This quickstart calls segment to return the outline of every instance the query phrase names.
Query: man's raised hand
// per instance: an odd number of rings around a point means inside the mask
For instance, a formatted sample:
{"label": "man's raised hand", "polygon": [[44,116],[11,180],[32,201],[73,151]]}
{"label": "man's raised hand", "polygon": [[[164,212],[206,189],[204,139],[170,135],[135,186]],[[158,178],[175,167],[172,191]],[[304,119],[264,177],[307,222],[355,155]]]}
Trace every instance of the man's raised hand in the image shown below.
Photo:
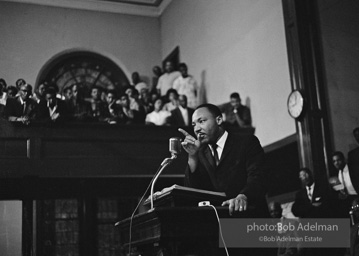
{"label": "man's raised hand", "polygon": [[181,144],[185,151],[191,156],[196,155],[201,145],[200,141],[198,140],[183,129],[179,128],[178,131],[182,133],[185,137],[185,138]]}

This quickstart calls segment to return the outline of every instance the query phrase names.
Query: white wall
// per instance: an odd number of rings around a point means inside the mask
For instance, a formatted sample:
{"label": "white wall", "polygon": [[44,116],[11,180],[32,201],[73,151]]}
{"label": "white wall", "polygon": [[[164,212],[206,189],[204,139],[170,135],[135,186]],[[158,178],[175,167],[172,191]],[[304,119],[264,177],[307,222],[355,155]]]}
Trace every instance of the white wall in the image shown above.
{"label": "white wall", "polygon": [[359,8],[359,1],[352,0],[348,1],[320,0],[319,5],[324,59],[324,63],[328,93],[328,98],[331,128],[333,136],[334,150],[340,150],[346,155],[348,151],[358,146],[354,139],[352,132],[355,127],[359,127],[359,74],[358,70],[359,64],[359,18],[358,14]]}
{"label": "white wall", "polygon": [[289,117],[286,107],[287,97],[291,90],[287,57],[281,0],[179,0],[174,0],[165,11],[161,18],[162,57],[170,53],[176,46],[180,46],[180,60],[188,64],[190,73],[196,78],[199,83],[205,86],[208,102],[217,104],[229,101],[229,94],[235,91],[239,92],[244,103],[248,102],[252,112],[253,123],[256,128],[256,134],[259,138],[263,146],[270,144],[295,133],[295,122]]}
{"label": "white wall", "polygon": [[4,78],[8,84],[14,84],[17,79],[21,77],[31,84],[35,84],[38,73],[45,63],[51,58],[59,53],[74,49],[81,49],[96,52],[109,58],[120,66],[128,77],[134,71],[139,71],[141,75],[152,76],[152,66],[159,64],[161,60],[160,55],[160,31],[158,18],[145,17],[88,11],[84,11],[17,3],[0,2],[0,32],[1,38],[0,57],[0,77]]}

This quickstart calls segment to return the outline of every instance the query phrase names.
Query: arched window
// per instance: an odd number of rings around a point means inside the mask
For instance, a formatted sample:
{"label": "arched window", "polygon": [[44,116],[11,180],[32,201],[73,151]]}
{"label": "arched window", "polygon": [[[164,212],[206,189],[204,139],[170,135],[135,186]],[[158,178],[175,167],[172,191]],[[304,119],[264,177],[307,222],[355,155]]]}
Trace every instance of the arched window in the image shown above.
{"label": "arched window", "polygon": [[82,87],[86,96],[88,96],[92,86],[99,86],[105,89],[112,89],[119,91],[125,86],[129,85],[129,81],[123,71],[111,60],[105,57],[95,53],[85,51],[75,52],[64,54],[57,58],[45,67],[45,68],[41,73],[38,79],[38,85],[45,82],[57,86],[61,95],[64,89],[73,85],[73,84],[77,84]]}

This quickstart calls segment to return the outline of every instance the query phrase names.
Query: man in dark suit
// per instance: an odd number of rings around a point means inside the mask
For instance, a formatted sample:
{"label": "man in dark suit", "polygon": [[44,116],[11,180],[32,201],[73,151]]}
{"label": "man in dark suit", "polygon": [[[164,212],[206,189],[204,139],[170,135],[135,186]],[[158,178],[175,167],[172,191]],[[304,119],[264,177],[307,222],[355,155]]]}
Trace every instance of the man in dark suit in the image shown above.
{"label": "man in dark suit", "polygon": [[7,101],[4,112],[4,116],[10,121],[15,122],[21,122],[25,124],[29,124],[29,122],[35,118],[36,114],[37,103],[30,97],[32,94],[32,89],[31,85],[27,84],[20,85],[19,95],[15,98],[8,98]]}
{"label": "man in dark suit", "polygon": [[[311,171],[307,168],[302,168],[299,173],[299,178],[302,182],[303,188],[297,192],[294,203],[292,206],[292,212],[296,217],[303,218],[331,218],[338,217],[337,206],[338,206],[337,201],[334,195],[327,184],[323,181],[315,180],[313,175]],[[329,256],[339,256],[344,255],[345,249],[339,248],[301,248],[301,255],[310,256],[324,255]]]}
{"label": "man in dark suit", "polygon": [[[230,216],[235,212],[242,212],[242,216],[251,217],[269,217],[268,209],[265,197],[266,190],[264,160],[264,152],[257,138],[253,135],[245,135],[233,134],[226,131],[223,126],[223,120],[221,112],[218,107],[212,104],[204,104],[197,107],[192,116],[192,124],[194,128],[195,137],[194,137],[182,129],[178,130],[186,136],[181,145],[188,154],[188,163],[185,173],[185,185],[190,187],[220,192],[225,192],[227,199],[222,204],[222,206],[228,206]],[[231,248],[231,255],[268,255],[267,250],[262,248]],[[214,253],[211,255],[222,255],[220,249],[217,253],[214,245],[207,245],[207,247],[212,246]],[[197,255],[209,255],[203,252]]]}
{"label": "man in dark suit", "polygon": [[338,172],[338,180],[342,185],[342,189],[336,192],[337,193],[341,206],[342,213],[341,214],[342,217],[348,217],[350,209],[351,209],[352,203],[354,199],[358,198],[359,185],[357,179],[354,169],[349,169],[347,164],[346,164],[344,155],[341,151],[337,151],[332,154],[332,161],[334,166]]}
{"label": "man in dark suit", "polygon": [[177,126],[190,126],[192,123],[192,116],[194,112],[194,109],[190,108],[188,108],[187,103],[187,96],[185,95],[179,95],[179,106],[173,110],[171,112],[171,116],[169,117],[169,121],[170,125]]}
{"label": "man in dark suit", "polygon": [[268,209],[265,198],[266,188],[265,180],[264,156],[264,152],[257,138],[253,135],[241,135],[229,133],[223,128],[223,121],[221,112],[217,106],[210,104],[204,104],[197,107],[192,117],[192,123],[196,137],[194,137],[182,129],[178,130],[186,136],[182,144],[183,148],[188,154],[188,165],[185,173],[186,179],[186,185],[195,188],[221,192],[225,192],[228,200],[224,201],[222,206],[228,205],[230,215],[235,211],[248,211],[252,217],[265,217],[269,216]]}
{"label": "man in dark suit", "polygon": [[[356,191],[359,193],[359,147],[356,148],[348,152],[348,166],[350,174],[351,180],[352,178],[352,183]],[[359,127],[356,127],[353,131],[353,134],[355,139],[359,144]]]}
{"label": "man in dark suit", "polygon": [[37,120],[45,122],[60,122],[68,120],[69,114],[66,103],[62,100],[57,98],[56,95],[56,89],[50,86],[45,92],[45,98],[44,100],[40,100],[38,107],[37,116]]}
{"label": "man in dark suit", "polygon": [[294,203],[292,207],[292,212],[296,217],[305,218],[316,218],[335,217],[333,210],[332,205],[334,205],[335,199],[332,193],[327,185],[323,182],[315,181],[312,172],[307,168],[302,168],[299,173],[299,178],[303,186],[303,188],[297,192]]}

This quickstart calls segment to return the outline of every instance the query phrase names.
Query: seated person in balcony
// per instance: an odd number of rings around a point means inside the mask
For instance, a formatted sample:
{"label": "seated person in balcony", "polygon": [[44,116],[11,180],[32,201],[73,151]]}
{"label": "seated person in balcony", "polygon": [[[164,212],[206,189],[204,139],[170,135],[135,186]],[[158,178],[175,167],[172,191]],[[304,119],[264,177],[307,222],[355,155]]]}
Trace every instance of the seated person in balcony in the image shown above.
{"label": "seated person in balcony", "polygon": [[67,86],[69,87],[64,88],[62,92],[62,98],[63,98],[66,105],[69,110],[70,108],[70,104],[72,103],[70,103],[72,96],[72,90],[71,86]]}
{"label": "seated person in balcony", "polygon": [[106,120],[107,122],[112,124],[116,124],[119,118],[121,111],[121,106],[116,103],[117,98],[116,97],[116,93],[114,90],[110,90],[106,93],[107,109],[108,109],[107,114]]}
{"label": "seated person in balcony", "polygon": [[0,78],[0,105],[1,105],[5,106],[6,104],[6,100],[7,96],[6,89],[7,85],[6,81],[2,78]]}
{"label": "seated person in balcony", "polygon": [[20,87],[23,85],[27,84],[26,81],[22,78],[20,78],[16,80],[15,84],[18,91],[20,91]]}
{"label": "seated person in balcony", "polygon": [[139,92],[133,87],[128,87],[125,91],[125,92],[128,96],[128,97],[130,104],[130,109],[136,111],[138,116],[137,118],[138,120],[142,120],[144,123],[145,115],[146,117],[145,109],[139,99]]}
{"label": "seated person in balcony", "polygon": [[10,85],[6,88],[7,98],[15,98],[17,96],[18,90],[15,86],[11,85]]}
{"label": "seated person in balcony", "polygon": [[154,106],[154,110],[150,113],[146,115],[146,117],[145,121],[146,125],[151,125],[162,126],[167,125],[167,121],[171,114],[170,112],[163,109],[163,102],[161,98],[160,98],[156,100]]}
{"label": "seated person in balcony", "polygon": [[192,125],[192,116],[194,112],[194,109],[190,108],[187,107],[187,96],[185,95],[180,95],[179,98],[179,106],[175,109],[171,111],[171,115],[168,120],[169,125],[180,127],[178,126],[188,126]]}
{"label": "seated person in balcony", "polygon": [[78,121],[83,122],[81,121],[86,121],[89,119],[90,111],[90,103],[85,101],[84,98],[83,94],[83,90],[81,86],[77,84],[73,84],[71,87],[72,91],[72,95],[70,100],[67,103],[68,108],[71,120],[74,121]]}
{"label": "seated person in balcony", "polygon": [[243,128],[248,127],[252,127],[252,122],[250,110],[249,108],[241,104],[241,99],[238,93],[235,92],[230,95],[230,102],[223,104],[218,106],[220,109],[223,115],[224,120],[226,125],[231,126],[233,126]]}
{"label": "seated person in balcony", "polygon": [[118,101],[120,106],[120,110],[119,114],[118,123],[123,124],[143,124],[143,120],[140,113],[139,112],[135,110],[130,108],[130,101],[128,95],[125,93],[120,96]]}
{"label": "seated person in balcony", "polygon": [[32,88],[30,84],[25,84],[20,86],[19,96],[12,98],[8,98],[7,101],[4,112],[4,116],[10,121],[15,122],[21,122],[25,124],[29,124],[31,120],[35,119],[37,105],[36,101],[31,98],[32,92]]}
{"label": "seated person in balcony", "polygon": [[46,83],[42,83],[38,85],[32,98],[39,104],[41,100],[42,101],[46,101],[45,92],[46,91],[48,86],[47,85]]}
{"label": "seated person in balcony", "polygon": [[55,88],[50,86],[51,87],[47,88],[44,94],[45,98],[38,103],[37,115],[36,118],[38,121],[49,122],[62,122],[67,120],[68,118],[68,112],[66,104],[64,101],[56,97],[56,90]]}
{"label": "seated person in balcony", "polygon": [[7,85],[5,80],[1,78],[0,79],[0,116],[4,115],[3,114],[6,103],[7,95],[5,91]]}
{"label": "seated person in balcony", "polygon": [[174,89],[169,89],[167,92],[166,97],[166,101],[168,101],[164,104],[163,109],[170,112],[171,111],[175,109],[179,106],[179,102],[178,99],[179,95],[177,91]]}
{"label": "seated person in balcony", "polygon": [[107,104],[101,100],[102,88],[98,86],[93,86],[91,89],[91,93],[90,106],[91,106],[90,110],[90,114],[91,120],[96,122],[100,121],[104,121],[107,115]]}
{"label": "seated person in balcony", "polygon": [[153,111],[154,108],[153,103],[151,99],[151,95],[149,91],[150,90],[143,88],[140,92],[140,101],[145,110],[145,114],[147,114]]}

